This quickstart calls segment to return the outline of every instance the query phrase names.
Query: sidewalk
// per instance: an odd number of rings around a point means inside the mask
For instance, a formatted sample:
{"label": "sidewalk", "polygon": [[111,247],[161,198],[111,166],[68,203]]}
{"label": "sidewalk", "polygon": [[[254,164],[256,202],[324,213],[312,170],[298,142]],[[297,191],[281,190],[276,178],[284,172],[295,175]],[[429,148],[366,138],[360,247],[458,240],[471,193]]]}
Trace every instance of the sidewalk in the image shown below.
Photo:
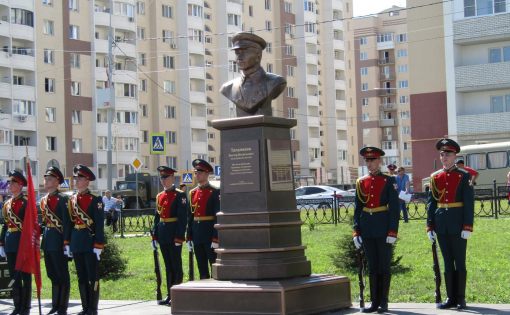
{"label": "sidewalk", "polygon": [[[486,315],[493,314],[497,315],[504,314],[510,314],[510,304],[468,304],[468,309],[462,312],[455,309],[447,310],[439,310],[435,308],[435,304],[409,303],[390,303],[390,310],[387,314],[415,315],[416,314],[482,314]],[[108,300],[106,301],[100,301],[99,310],[99,315],[111,315],[115,314],[132,315],[170,315],[171,309],[166,306],[158,306],[155,301],[136,301],[114,300]],[[13,308],[11,300],[0,300],[0,314],[9,314]],[[71,299],[69,307],[68,314],[77,314],[81,309],[80,301]],[[355,314],[361,314],[357,308],[352,308],[336,312],[324,313],[330,315]],[[42,314],[47,314],[51,307],[51,300],[42,300]],[[31,314],[38,314],[38,310],[37,301],[33,300]]]}

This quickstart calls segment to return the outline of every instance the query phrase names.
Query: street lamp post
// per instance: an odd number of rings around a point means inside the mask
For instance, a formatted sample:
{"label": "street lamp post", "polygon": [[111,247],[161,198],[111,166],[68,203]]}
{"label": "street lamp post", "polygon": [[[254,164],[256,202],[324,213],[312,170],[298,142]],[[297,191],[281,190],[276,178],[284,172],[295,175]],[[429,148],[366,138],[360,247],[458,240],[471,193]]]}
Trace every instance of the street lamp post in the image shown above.
{"label": "street lamp post", "polygon": [[114,44],[113,35],[112,21],[113,7],[113,1],[111,0],[109,2],[110,9],[109,16],[109,24],[108,47],[108,86],[110,94],[110,99],[109,106],[107,109],[107,171],[107,189],[112,190],[113,167],[112,162],[112,129],[113,113],[115,109],[115,90],[113,84],[113,42]]}

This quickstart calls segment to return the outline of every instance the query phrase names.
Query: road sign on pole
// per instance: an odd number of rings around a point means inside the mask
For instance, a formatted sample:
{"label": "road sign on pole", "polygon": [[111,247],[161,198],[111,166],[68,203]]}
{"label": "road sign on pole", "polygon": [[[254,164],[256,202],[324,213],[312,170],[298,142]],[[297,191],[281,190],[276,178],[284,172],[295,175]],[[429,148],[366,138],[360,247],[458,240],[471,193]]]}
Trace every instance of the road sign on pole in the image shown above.
{"label": "road sign on pole", "polygon": [[182,178],[182,183],[187,184],[192,184],[193,182],[193,173],[183,173]]}
{"label": "road sign on pole", "polygon": [[64,181],[61,185],[60,183],[60,188],[63,189],[71,189],[71,178],[69,177],[65,178],[64,177]]}
{"label": "road sign on pole", "polygon": [[216,165],[214,169],[214,173],[215,177],[220,177],[221,175],[221,166],[217,165]]}
{"label": "road sign on pole", "polygon": [[143,163],[140,159],[139,160],[136,156],[131,163],[131,164],[136,171],[138,172],[143,165]]}
{"label": "road sign on pole", "polygon": [[160,155],[164,155],[166,153],[165,146],[165,134],[163,133],[151,133],[151,143],[150,154]]}

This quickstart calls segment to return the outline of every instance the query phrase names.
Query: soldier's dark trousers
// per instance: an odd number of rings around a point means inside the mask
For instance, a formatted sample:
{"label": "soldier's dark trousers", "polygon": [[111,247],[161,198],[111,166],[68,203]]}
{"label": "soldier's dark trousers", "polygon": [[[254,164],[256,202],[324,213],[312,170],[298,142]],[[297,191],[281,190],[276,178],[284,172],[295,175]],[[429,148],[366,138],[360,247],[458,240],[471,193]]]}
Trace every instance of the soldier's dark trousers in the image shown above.
{"label": "soldier's dark trousers", "polygon": [[99,286],[98,263],[96,255],[92,251],[89,253],[73,253],[73,256],[77,272],[80,295],[83,310],[79,314],[86,315],[93,315],[97,314],[99,297]]}
{"label": "soldier's dark trousers", "polygon": [[194,244],[194,250],[195,254],[200,275],[200,279],[206,279],[210,278],[209,268],[216,260],[216,255],[215,251],[211,247],[211,242],[207,242],[209,243]]}
{"label": "soldier's dark trousers", "polygon": [[390,282],[391,244],[386,243],[386,237],[381,237],[379,238],[363,238],[363,245],[368,264],[371,300],[371,306],[363,311],[364,313],[374,312],[378,310],[381,305],[381,310],[387,310]]}
{"label": "soldier's dark trousers", "polygon": [[460,235],[437,234],[438,241],[444,261],[445,275],[445,282],[447,297],[445,303],[441,304],[439,308],[450,308],[459,305],[459,308],[465,308],[466,306],[465,298],[466,278],[466,260],[467,240],[461,238]]}
{"label": "soldier's dark trousers", "polygon": [[182,256],[182,246],[175,246],[175,244],[161,244],[160,247],[164,261],[165,265],[166,277],[166,282],[168,291],[168,295],[170,298],[170,290],[172,286],[178,284],[182,283],[183,279]]}
{"label": "soldier's dark trousers", "polygon": [[52,308],[48,314],[54,314],[63,315],[67,313],[68,304],[70,287],[70,279],[68,267],[68,261],[67,256],[63,255],[63,251],[45,251],[44,258],[48,277],[52,283]]}
{"label": "soldier's dark trousers", "polygon": [[30,313],[31,303],[31,298],[32,292],[31,287],[32,279],[31,274],[18,271],[15,271],[17,253],[16,252],[12,253],[6,253],[9,272],[11,278],[14,282],[12,288],[12,292],[14,308],[13,312],[10,314],[15,314],[26,315]]}

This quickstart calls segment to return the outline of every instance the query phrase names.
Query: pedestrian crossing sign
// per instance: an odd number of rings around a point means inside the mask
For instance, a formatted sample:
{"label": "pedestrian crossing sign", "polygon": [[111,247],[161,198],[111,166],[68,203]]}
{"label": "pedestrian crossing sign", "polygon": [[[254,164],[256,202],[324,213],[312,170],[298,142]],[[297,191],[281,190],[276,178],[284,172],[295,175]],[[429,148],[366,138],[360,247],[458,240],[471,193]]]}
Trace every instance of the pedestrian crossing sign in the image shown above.
{"label": "pedestrian crossing sign", "polygon": [[193,182],[193,174],[191,173],[183,173],[182,178],[182,183],[187,184],[192,184]]}
{"label": "pedestrian crossing sign", "polygon": [[151,145],[150,154],[159,155],[163,155],[166,153],[165,142],[165,134],[163,133],[151,133]]}
{"label": "pedestrian crossing sign", "polygon": [[60,188],[63,189],[71,189],[71,178],[69,177],[65,178],[64,177],[64,181],[61,185],[60,183]]}

